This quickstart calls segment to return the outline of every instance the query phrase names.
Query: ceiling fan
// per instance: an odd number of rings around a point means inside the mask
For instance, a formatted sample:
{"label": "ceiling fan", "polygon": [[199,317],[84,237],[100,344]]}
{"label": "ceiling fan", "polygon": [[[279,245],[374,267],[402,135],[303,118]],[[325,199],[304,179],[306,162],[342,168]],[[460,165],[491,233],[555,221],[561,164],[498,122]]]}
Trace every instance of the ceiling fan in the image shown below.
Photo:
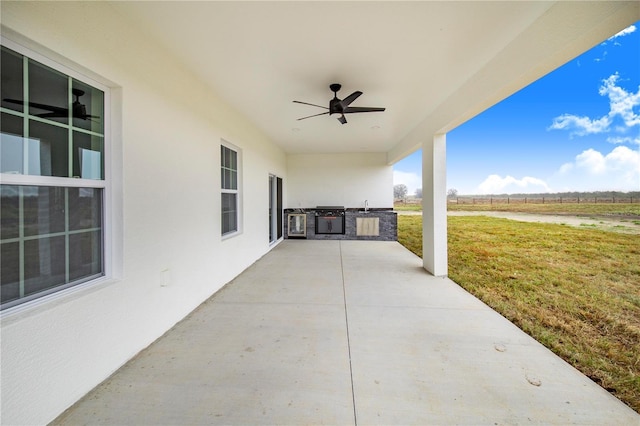
{"label": "ceiling fan", "polygon": [[[45,113],[35,114],[34,115],[41,118],[49,118],[68,117],[69,113],[69,109],[60,107],[33,102],[28,102],[28,106],[39,109],[49,111]],[[76,97],[72,105],[72,117],[85,120],[89,120],[100,117],[98,116],[87,114],[86,106],[80,102],[79,98],[85,94],[84,90],[73,88],[71,93]],[[3,99],[3,101],[15,104],[23,104],[23,101],[11,99]]]}
{"label": "ceiling fan", "polygon": [[329,107],[298,101],[292,101],[295,103],[303,104],[322,108],[329,110],[325,112],[304,117],[297,119],[298,121],[322,115],[327,115],[340,114],[340,117],[337,118],[340,123],[345,124],[348,122],[343,114],[355,113],[374,112],[380,112],[385,111],[385,108],[373,107],[351,107],[350,104],[358,98],[364,92],[356,91],[342,100],[337,97],[337,93],[341,88],[341,84],[334,83],[330,85],[330,89],[334,94],[334,98],[330,100]]}

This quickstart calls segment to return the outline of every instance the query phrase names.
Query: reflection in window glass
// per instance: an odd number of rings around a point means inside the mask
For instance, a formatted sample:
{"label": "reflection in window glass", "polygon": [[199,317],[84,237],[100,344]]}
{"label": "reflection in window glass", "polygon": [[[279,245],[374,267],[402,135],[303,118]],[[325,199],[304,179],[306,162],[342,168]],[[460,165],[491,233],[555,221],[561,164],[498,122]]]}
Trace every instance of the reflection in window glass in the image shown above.
{"label": "reflection in window glass", "polygon": [[222,193],[222,233],[223,235],[228,233],[237,231],[237,199],[236,194],[232,193]]}
{"label": "reflection in window glass", "polygon": [[70,275],[69,279],[73,281],[100,274],[102,270],[102,234],[100,230],[85,232],[69,235],[69,253]]}
{"label": "reflection in window glass", "polygon": [[225,146],[221,146],[221,157],[222,165],[221,169],[222,175],[222,189],[237,189],[237,172],[238,174],[237,165],[237,153],[231,149]]}
{"label": "reflection in window glass", "polygon": [[24,262],[25,266],[24,295],[28,295],[52,288],[61,285],[65,283],[65,236],[51,237],[24,241]]}
{"label": "reflection in window glass", "polygon": [[69,109],[68,77],[63,74],[33,60],[29,60],[29,67],[28,71],[29,79],[29,106],[28,110],[29,114],[42,118],[62,123],[68,123]]}
{"label": "reflection in window glass", "polygon": [[[51,68],[32,60],[24,61],[24,56],[3,47],[2,54],[2,85],[3,107],[10,108],[15,111],[22,111],[23,93],[28,93],[26,114],[3,112],[1,119],[0,172],[5,173],[41,176],[72,177],[99,180],[104,180],[104,92],[87,84],[71,78]],[[23,68],[26,64],[28,79],[23,79]],[[73,121],[69,123],[69,115],[73,116]],[[29,126],[25,135],[25,122]],[[72,162],[70,166],[70,153]]]}
{"label": "reflection in window glass", "polygon": [[7,240],[19,237],[19,223],[20,219],[19,210],[19,193],[20,187],[16,185],[0,185],[0,240]]}
{"label": "reflection in window glass", "polygon": [[45,176],[50,176],[69,177],[68,130],[62,127],[52,125],[36,121],[30,121],[29,125],[29,144],[28,149],[29,167],[25,174]]}
{"label": "reflection in window glass", "polygon": [[23,118],[6,113],[2,113],[0,123],[0,172],[14,174],[23,174],[23,156],[24,152],[23,143]]}
{"label": "reflection in window glass", "polygon": [[[105,143],[104,134],[105,92],[2,46],[1,69],[2,110],[0,120],[0,172],[10,185],[0,185],[0,246],[1,252],[0,305],[4,309],[104,275],[103,246],[104,240]],[[94,188],[88,188],[77,178],[92,179]]]}
{"label": "reflection in window glass", "polygon": [[66,202],[65,197],[66,189],[59,187],[31,187],[21,187],[22,195],[22,201],[23,231],[25,236],[31,236],[64,232],[65,228],[65,206]]}
{"label": "reflection in window glass", "polygon": [[0,262],[0,275],[1,279],[0,294],[0,300],[4,303],[7,301],[15,300],[20,297],[20,293],[19,246],[19,242],[1,243],[0,246],[0,254],[2,258],[2,262]]}
{"label": "reflection in window glass", "polygon": [[103,133],[104,127],[104,92],[81,82],[74,80],[72,87],[72,96],[73,94],[72,106],[73,126],[99,133]]}
{"label": "reflection in window glass", "polygon": [[69,188],[68,193],[69,197],[68,202],[70,214],[69,215],[69,226],[70,230],[86,230],[100,228],[102,221],[102,190],[93,188]]}
{"label": "reflection in window glass", "polygon": [[73,135],[73,176],[85,179],[103,179],[103,163],[102,159],[104,150],[103,146],[104,138],[100,136],[92,135],[75,131]]}
{"label": "reflection in window glass", "polygon": [[238,188],[238,152],[224,145],[221,145],[220,157],[221,161],[221,227],[222,235],[233,233],[238,231],[239,216],[238,197],[239,193]]}
{"label": "reflection in window glass", "polygon": [[23,97],[23,57],[15,52],[3,46],[0,61],[0,71],[1,79],[0,88],[1,94],[0,99],[2,100],[1,107],[21,112],[23,111],[24,98]]}
{"label": "reflection in window glass", "polygon": [[103,212],[103,188],[74,188],[35,186],[0,185],[1,202],[0,217],[2,224],[1,240],[2,252],[0,283],[2,304],[46,292],[59,287],[80,282],[103,275]]}

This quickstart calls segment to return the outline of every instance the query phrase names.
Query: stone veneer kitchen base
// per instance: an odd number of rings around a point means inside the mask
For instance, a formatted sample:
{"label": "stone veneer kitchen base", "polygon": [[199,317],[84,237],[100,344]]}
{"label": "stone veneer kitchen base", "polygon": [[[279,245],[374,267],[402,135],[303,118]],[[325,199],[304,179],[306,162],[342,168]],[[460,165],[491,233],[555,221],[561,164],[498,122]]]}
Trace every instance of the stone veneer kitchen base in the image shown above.
{"label": "stone veneer kitchen base", "polygon": [[[288,232],[288,214],[293,213],[299,214],[306,213],[306,239],[319,240],[361,240],[384,241],[397,241],[397,213],[390,209],[370,209],[366,214],[360,209],[347,209],[345,215],[345,234],[315,234],[315,209],[284,209],[284,239],[301,237],[289,237]],[[379,236],[360,236],[356,235],[356,218],[374,218],[379,217]]]}

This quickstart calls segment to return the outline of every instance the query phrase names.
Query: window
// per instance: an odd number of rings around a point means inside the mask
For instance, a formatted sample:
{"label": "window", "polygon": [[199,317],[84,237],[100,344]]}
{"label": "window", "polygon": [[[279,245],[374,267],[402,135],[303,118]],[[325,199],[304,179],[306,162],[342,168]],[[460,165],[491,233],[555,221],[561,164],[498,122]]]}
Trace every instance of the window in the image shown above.
{"label": "window", "polygon": [[93,83],[74,78],[72,71],[52,67],[28,57],[37,55],[19,52],[2,45],[1,70],[0,170],[2,181],[0,188],[0,305],[5,309],[105,275],[104,201],[107,184],[105,177],[105,108],[107,92]]}
{"label": "window", "polygon": [[239,194],[240,161],[239,150],[226,144],[222,144],[220,153],[221,163],[221,234],[224,236],[230,235],[239,231],[239,207],[240,203]]}

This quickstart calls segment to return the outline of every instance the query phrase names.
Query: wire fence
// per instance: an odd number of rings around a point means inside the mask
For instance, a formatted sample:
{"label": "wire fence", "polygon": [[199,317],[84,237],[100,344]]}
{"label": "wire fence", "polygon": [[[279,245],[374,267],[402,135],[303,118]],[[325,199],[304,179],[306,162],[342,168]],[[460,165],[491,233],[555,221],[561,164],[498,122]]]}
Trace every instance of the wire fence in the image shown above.
{"label": "wire fence", "polygon": [[495,204],[583,204],[593,203],[597,204],[636,203],[640,203],[640,197],[615,197],[610,197],[463,197],[449,198],[448,203],[465,204],[492,205]]}

